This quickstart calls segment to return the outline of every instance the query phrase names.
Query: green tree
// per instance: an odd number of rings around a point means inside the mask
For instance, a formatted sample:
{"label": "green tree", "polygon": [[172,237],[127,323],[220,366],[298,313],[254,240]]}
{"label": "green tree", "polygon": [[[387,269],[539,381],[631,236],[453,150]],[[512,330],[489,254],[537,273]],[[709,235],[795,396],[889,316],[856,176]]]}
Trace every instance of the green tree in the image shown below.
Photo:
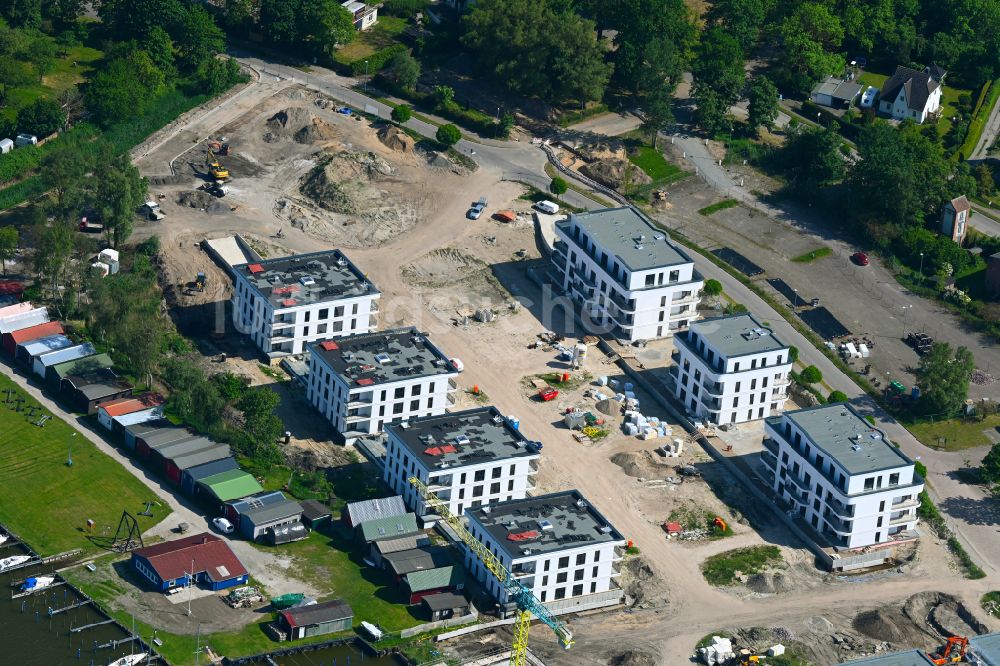
{"label": "green tree", "polygon": [[398,124],[402,125],[409,121],[412,116],[412,111],[410,107],[404,104],[400,104],[393,107],[391,114],[392,120]]}
{"label": "green tree", "polygon": [[42,82],[45,75],[49,73],[54,69],[57,58],[56,46],[54,40],[41,33],[36,33],[32,39],[24,55],[25,58],[34,65],[38,82]]}
{"label": "green tree", "polygon": [[40,27],[42,15],[42,5],[41,0],[6,0],[0,4],[0,16],[12,26],[16,28],[23,28],[36,29]]}
{"label": "green tree", "polygon": [[16,255],[19,239],[17,227],[9,226],[0,227],[0,264],[2,264],[3,275],[6,276],[6,261],[13,259]]}
{"label": "green tree", "polygon": [[246,392],[235,405],[243,414],[245,432],[259,445],[273,444],[281,435],[283,430],[282,421],[273,413],[280,403],[280,397],[271,388],[258,388]]}
{"label": "green tree", "polygon": [[60,288],[65,286],[70,260],[73,253],[74,245],[71,227],[65,224],[55,223],[49,224],[42,222],[44,226],[38,234],[33,257],[34,268],[39,284],[46,287],[53,300],[57,300]]}
{"label": "green tree", "polygon": [[441,110],[453,107],[455,104],[454,100],[455,92],[452,87],[444,85],[436,85],[433,91],[433,96],[436,109]]}
{"label": "green tree", "polygon": [[711,135],[729,132],[731,128],[731,122],[729,114],[729,106],[722,96],[709,85],[696,82],[692,92],[698,105],[695,111],[695,120],[698,125]]}
{"label": "green tree", "polygon": [[50,206],[51,211],[58,219],[70,223],[83,202],[86,175],[91,169],[91,163],[82,141],[71,133],[61,138],[50,147],[42,156],[40,167],[41,177],[51,195]]}
{"label": "green tree", "polygon": [[740,98],[745,86],[744,55],[737,40],[720,27],[712,27],[703,33],[692,68],[696,83],[696,87],[703,90],[707,88],[713,90],[720,98],[727,109]]}
{"label": "green tree", "polygon": [[822,381],[822,373],[815,365],[810,365],[803,369],[800,376],[803,382],[810,384],[818,383]]}
{"label": "green tree", "polygon": [[996,487],[1000,486],[1000,444],[994,444],[983,459],[979,468],[979,477],[981,481],[992,486]]}
{"label": "green tree", "polygon": [[114,59],[93,78],[86,88],[85,95],[88,108],[99,123],[107,126],[145,112],[161,91],[165,82],[163,73],[153,63],[148,53],[140,50],[129,53],[126,57]]}
{"label": "green tree", "polygon": [[556,34],[549,44],[547,71],[552,97],[561,102],[574,101],[584,106],[587,101],[602,99],[613,67],[605,61],[604,46],[596,40],[594,24],[570,12],[556,15]]}
{"label": "green tree", "polygon": [[927,354],[921,357],[919,366],[916,372],[916,382],[921,391],[917,406],[922,413],[932,415],[949,416],[959,411],[967,400],[970,376],[975,368],[974,356],[966,347],[960,347],[953,351],[948,343],[935,343]]}
{"label": "green tree", "polygon": [[176,27],[172,33],[177,62],[187,71],[196,71],[217,54],[225,50],[225,35],[216,24],[212,16],[200,5],[193,4],[186,8]]}
{"label": "green tree", "polygon": [[155,27],[162,27],[172,34],[175,28],[183,18],[185,13],[185,5],[179,0],[101,0],[97,4],[98,16],[116,40],[124,42],[132,39],[141,44]]}
{"label": "green tree", "polygon": [[991,196],[995,193],[996,185],[992,171],[987,163],[983,160],[976,168],[975,172],[978,192],[980,196],[987,197]]}
{"label": "green tree", "polygon": [[264,37],[270,42],[283,45],[295,44],[299,37],[299,24],[298,20],[300,3],[296,0],[260,0],[260,15],[259,24]]}
{"label": "green tree", "polygon": [[98,167],[99,176],[97,183],[96,196],[105,234],[112,247],[119,247],[132,233],[137,208],[145,201],[147,192],[147,182],[126,156],[120,156]]}
{"label": "green tree", "polygon": [[702,291],[704,295],[705,295],[712,299],[717,299],[723,292],[723,287],[720,281],[715,279],[709,279],[705,281]]}
{"label": "green tree", "polygon": [[794,346],[789,346],[789,361],[794,364],[798,360],[799,352],[798,348]]}
{"label": "green tree", "polygon": [[788,176],[790,184],[793,188],[807,191],[839,181],[845,174],[845,163],[840,150],[841,140],[838,134],[831,128],[801,127],[790,133],[781,152],[781,166]]}
{"label": "green tree", "polygon": [[650,133],[650,142],[655,150],[657,146],[657,140],[660,132],[668,128],[674,120],[673,109],[673,99],[665,84],[651,89],[644,97],[644,112],[643,129]]}
{"label": "green tree", "polygon": [[613,3],[603,3],[601,22],[617,29],[612,60],[614,64],[613,80],[616,84],[633,92],[639,92],[649,80],[669,81],[673,86],[678,82],[685,68],[689,53],[695,44],[696,33],[691,14],[683,0],[621,0]]}
{"label": "green tree", "polygon": [[404,52],[396,55],[388,62],[386,67],[379,74],[379,76],[404,89],[413,89],[416,85],[421,73],[420,63],[408,53]]}
{"label": "green tree", "polygon": [[827,402],[830,403],[849,402],[849,398],[846,394],[840,391],[835,390],[830,393],[827,399]]}
{"label": "green tree", "polygon": [[350,43],[355,37],[353,14],[334,0],[301,0],[298,21],[298,36],[307,51],[318,55],[333,56],[337,46]]}
{"label": "green tree", "polygon": [[774,4],[774,0],[719,0],[713,3],[708,13],[708,18],[712,23],[724,26],[727,31],[736,39],[745,53],[749,53],[758,43],[762,26],[766,25],[766,16]]}
{"label": "green tree", "polygon": [[152,62],[164,75],[165,79],[170,79],[176,76],[177,72],[175,64],[175,50],[173,41],[168,33],[162,27],[156,26],[150,32],[143,44],[144,49],[148,54]]}
{"label": "green tree", "polygon": [[57,28],[66,28],[75,23],[83,13],[84,9],[84,0],[49,0],[42,8],[43,16],[51,19]]}
{"label": "green tree", "polygon": [[224,91],[245,77],[241,73],[239,63],[234,59],[226,57],[213,57],[203,64],[198,73],[198,79],[201,83],[204,90],[215,93]]}
{"label": "green tree", "polygon": [[458,143],[461,139],[461,131],[453,124],[446,124],[439,127],[436,132],[436,140],[442,145],[447,148],[451,147]]}
{"label": "green tree", "polygon": [[568,189],[568,184],[565,179],[557,176],[552,178],[549,187],[550,192],[556,195],[563,195]]}
{"label": "green tree", "polygon": [[770,129],[779,112],[777,87],[765,76],[756,76],[749,80],[746,90],[746,95],[748,102],[748,121],[752,132],[756,133],[759,127],[763,126]]}
{"label": "green tree", "polygon": [[61,129],[66,121],[66,115],[57,102],[46,98],[40,98],[31,104],[19,110],[17,117],[19,130],[42,137],[48,136]]}
{"label": "green tree", "polygon": [[844,31],[841,22],[828,6],[815,2],[804,2],[782,21],[777,30],[780,47],[780,57],[777,73],[784,85],[801,93],[807,93],[815,82],[825,76],[841,72],[845,65],[843,57],[834,51],[839,48],[844,38]]}

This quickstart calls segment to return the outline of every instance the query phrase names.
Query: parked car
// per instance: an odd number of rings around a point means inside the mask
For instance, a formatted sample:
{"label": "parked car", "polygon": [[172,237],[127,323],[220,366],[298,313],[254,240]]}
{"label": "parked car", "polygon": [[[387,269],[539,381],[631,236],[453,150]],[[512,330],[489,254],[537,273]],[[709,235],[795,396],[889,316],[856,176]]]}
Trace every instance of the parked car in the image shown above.
{"label": "parked car", "polygon": [[544,213],[552,215],[559,213],[559,206],[553,202],[547,200],[543,200],[535,203],[535,208]]}
{"label": "parked car", "polygon": [[486,207],[487,203],[487,199],[483,196],[469,208],[466,215],[468,219],[476,220],[480,218]]}
{"label": "parked car", "polygon": [[851,261],[860,266],[866,266],[870,264],[870,260],[867,254],[863,252],[857,252],[851,255]]}
{"label": "parked car", "polygon": [[234,530],[234,526],[229,520],[223,517],[217,517],[212,520],[213,526],[220,532],[224,534],[231,534]]}
{"label": "parked car", "polygon": [[878,93],[878,89],[872,86],[869,86],[862,94],[859,104],[860,107],[865,109],[870,108],[874,105],[876,97]]}

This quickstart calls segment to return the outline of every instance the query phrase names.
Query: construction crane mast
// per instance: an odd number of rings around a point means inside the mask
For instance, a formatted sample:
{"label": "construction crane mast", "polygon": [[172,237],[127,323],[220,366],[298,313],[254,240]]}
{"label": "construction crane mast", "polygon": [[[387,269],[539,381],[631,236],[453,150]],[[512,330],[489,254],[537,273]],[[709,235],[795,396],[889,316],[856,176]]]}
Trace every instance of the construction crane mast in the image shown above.
{"label": "construction crane mast", "polygon": [[535,596],[532,591],[515,578],[493,553],[471,534],[460,519],[450,511],[447,504],[435,494],[417,477],[409,477],[409,483],[415,487],[427,506],[437,512],[446,523],[452,528],[462,541],[480,560],[506,591],[509,600],[513,601],[517,608],[510,661],[510,666],[526,666],[527,660],[528,638],[531,620],[533,615],[553,631],[564,648],[569,649],[574,642],[572,633],[566,624],[558,620]]}

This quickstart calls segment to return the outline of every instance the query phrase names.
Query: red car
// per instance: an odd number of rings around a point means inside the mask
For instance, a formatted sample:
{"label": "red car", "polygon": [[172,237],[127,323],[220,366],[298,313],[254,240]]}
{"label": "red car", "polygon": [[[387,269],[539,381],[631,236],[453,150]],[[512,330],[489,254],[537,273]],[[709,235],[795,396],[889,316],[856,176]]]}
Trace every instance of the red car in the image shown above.
{"label": "red car", "polygon": [[850,256],[852,261],[856,264],[860,266],[866,266],[870,264],[870,260],[867,254],[863,252],[857,252]]}
{"label": "red car", "polygon": [[556,398],[559,393],[557,389],[550,387],[540,390],[538,394],[538,398],[542,401],[550,401]]}

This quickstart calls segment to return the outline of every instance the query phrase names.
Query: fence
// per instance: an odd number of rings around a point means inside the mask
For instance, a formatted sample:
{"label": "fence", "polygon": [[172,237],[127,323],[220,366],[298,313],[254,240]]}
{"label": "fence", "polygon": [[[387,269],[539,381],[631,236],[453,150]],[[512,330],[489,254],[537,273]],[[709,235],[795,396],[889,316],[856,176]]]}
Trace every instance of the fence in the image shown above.
{"label": "fence", "polygon": [[408,638],[419,634],[437,629],[452,627],[475,622],[478,618],[478,614],[474,610],[471,614],[423,624],[400,631],[400,638]]}

